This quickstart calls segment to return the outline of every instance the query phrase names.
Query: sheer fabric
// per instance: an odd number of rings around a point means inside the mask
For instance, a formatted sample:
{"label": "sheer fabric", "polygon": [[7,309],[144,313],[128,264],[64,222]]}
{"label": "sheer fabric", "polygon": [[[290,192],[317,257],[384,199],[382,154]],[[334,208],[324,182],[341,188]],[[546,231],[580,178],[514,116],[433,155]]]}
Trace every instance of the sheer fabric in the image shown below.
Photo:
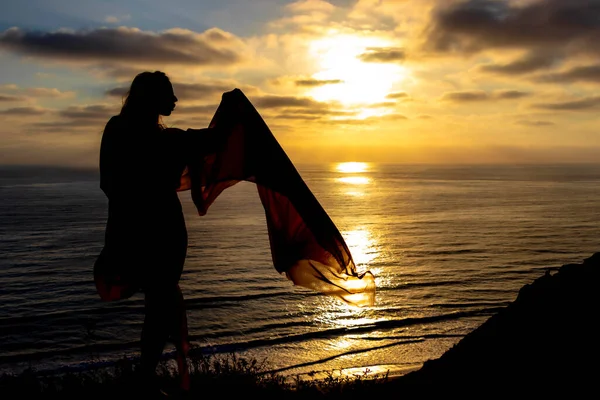
{"label": "sheer fabric", "polygon": [[[373,305],[375,301],[375,278],[371,272],[358,273],[350,252],[340,232],[303,180],[293,164],[253,105],[239,89],[223,93],[221,102],[209,126],[221,137],[216,139],[219,143],[210,154],[204,153],[199,145],[186,146],[188,163],[181,180],[179,191],[190,190],[193,201],[200,215],[204,215],[215,200],[224,190],[240,181],[255,182],[265,213],[272,258],[275,269],[297,285],[336,297],[352,305],[361,306]],[[203,141],[191,138],[191,143],[201,143]]]}

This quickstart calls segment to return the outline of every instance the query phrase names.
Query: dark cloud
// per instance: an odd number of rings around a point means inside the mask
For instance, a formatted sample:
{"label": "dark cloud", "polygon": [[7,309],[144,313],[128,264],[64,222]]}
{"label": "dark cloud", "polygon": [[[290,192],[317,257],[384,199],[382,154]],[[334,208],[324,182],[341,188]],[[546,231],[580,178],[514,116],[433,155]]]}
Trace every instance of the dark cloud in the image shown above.
{"label": "dark cloud", "polygon": [[600,65],[592,65],[586,66],[576,67],[566,71],[542,75],[535,78],[534,80],[538,82],[551,83],[563,83],[586,82],[600,83]]}
{"label": "dark cloud", "polygon": [[[180,100],[196,100],[214,96],[216,94],[221,95],[223,92],[232,90],[235,88],[235,84],[218,83],[173,83],[173,88],[176,95]],[[106,91],[105,94],[109,96],[120,97],[124,97],[127,93],[129,89],[129,86],[121,86]]]}
{"label": "dark cloud", "polygon": [[459,103],[476,102],[495,100],[505,100],[522,98],[530,95],[530,93],[514,90],[502,90],[492,93],[494,94],[489,94],[483,91],[461,91],[444,93],[441,98],[442,101],[447,101]]}
{"label": "dark cloud", "polygon": [[392,62],[404,61],[406,56],[404,49],[398,48],[374,47],[370,48],[367,48],[365,53],[363,53],[358,56],[359,59],[365,62],[377,62],[381,63]]}
{"label": "dark cloud", "polygon": [[550,121],[536,120],[520,120],[515,123],[517,124],[527,126],[536,127],[540,127],[551,126],[555,125],[554,123]]}
{"label": "dark cloud", "polygon": [[263,95],[264,96],[253,97],[252,100],[253,104],[258,108],[282,108],[291,107],[314,108],[327,108],[327,104],[316,101],[309,98],[303,98],[291,96]]}
{"label": "dark cloud", "polygon": [[516,99],[526,97],[532,95],[530,94],[531,93],[514,90],[502,90],[504,91],[499,91],[494,94],[494,97],[498,99]]}
{"label": "dark cloud", "polygon": [[441,2],[433,14],[427,30],[427,44],[430,49],[446,52],[473,52],[493,48],[561,49],[570,51],[600,54],[600,0],[543,0],[521,4],[514,2],[495,0],[469,0],[457,2]]}
{"label": "dark cloud", "polygon": [[40,108],[32,107],[15,107],[4,110],[1,110],[0,113],[1,115],[16,116],[29,116],[42,115],[48,113],[48,110]]}
{"label": "dark cloud", "polygon": [[442,95],[441,100],[445,101],[456,102],[472,102],[489,100],[490,96],[486,92],[480,91],[462,91],[460,92],[447,92]]}
{"label": "dark cloud", "polygon": [[404,99],[409,97],[409,95],[405,92],[395,92],[393,93],[389,93],[386,97],[386,98],[391,99]]}
{"label": "dark cloud", "polygon": [[58,116],[66,118],[76,120],[92,120],[90,121],[104,120],[108,121],[108,120],[117,110],[113,107],[109,107],[105,105],[91,105],[87,106],[70,106],[63,110],[59,111]]}
{"label": "dark cloud", "polygon": [[213,30],[200,34],[180,29],[171,30],[156,34],[135,29],[134,28],[104,28],[91,30],[46,32],[26,31],[16,28],[11,28],[0,34],[0,48],[20,54],[45,58],[78,61],[107,61],[145,63],[200,65],[216,64],[221,65],[231,64],[240,60],[240,56],[218,40],[218,47],[211,43],[217,31]]}
{"label": "dark cloud", "polygon": [[588,97],[578,100],[562,102],[550,103],[544,103],[534,104],[532,107],[539,109],[559,111],[576,111],[592,109],[597,109],[600,105],[600,96],[594,96],[592,97]]}
{"label": "dark cloud", "polygon": [[532,53],[521,59],[505,64],[495,64],[483,65],[479,67],[479,71],[505,75],[518,75],[525,74],[552,67],[557,63],[558,59],[555,55],[542,54]]}
{"label": "dark cloud", "polygon": [[23,101],[27,99],[27,98],[22,96],[8,95],[4,94],[0,94],[0,102],[10,102]]}
{"label": "dark cloud", "polygon": [[328,80],[308,79],[302,79],[294,81],[296,86],[307,87],[314,87],[326,85],[331,84],[336,84],[343,83],[343,81],[338,79],[332,80]]}

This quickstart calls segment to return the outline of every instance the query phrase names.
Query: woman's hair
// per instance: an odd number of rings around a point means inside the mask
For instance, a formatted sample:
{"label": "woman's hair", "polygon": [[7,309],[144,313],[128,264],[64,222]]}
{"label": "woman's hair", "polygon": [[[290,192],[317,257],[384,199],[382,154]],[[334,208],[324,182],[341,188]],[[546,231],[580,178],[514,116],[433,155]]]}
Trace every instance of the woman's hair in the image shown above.
{"label": "woman's hair", "polygon": [[167,93],[167,89],[171,84],[169,79],[166,74],[160,71],[150,72],[146,71],[138,74],[133,80],[129,90],[121,108],[120,115],[130,118],[140,119],[155,123],[160,126],[159,119],[159,106],[161,98]]}

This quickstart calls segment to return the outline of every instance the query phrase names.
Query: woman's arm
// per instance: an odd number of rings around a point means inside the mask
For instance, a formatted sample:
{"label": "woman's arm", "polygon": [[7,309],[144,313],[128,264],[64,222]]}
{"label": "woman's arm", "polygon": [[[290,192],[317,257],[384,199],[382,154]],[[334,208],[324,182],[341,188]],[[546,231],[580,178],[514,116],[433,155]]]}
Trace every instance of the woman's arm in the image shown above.
{"label": "woman's arm", "polygon": [[221,129],[209,127],[209,128],[194,129],[190,128],[186,130],[186,134],[189,144],[194,151],[200,151],[205,154],[211,154],[219,151],[223,149],[226,142],[228,132]]}

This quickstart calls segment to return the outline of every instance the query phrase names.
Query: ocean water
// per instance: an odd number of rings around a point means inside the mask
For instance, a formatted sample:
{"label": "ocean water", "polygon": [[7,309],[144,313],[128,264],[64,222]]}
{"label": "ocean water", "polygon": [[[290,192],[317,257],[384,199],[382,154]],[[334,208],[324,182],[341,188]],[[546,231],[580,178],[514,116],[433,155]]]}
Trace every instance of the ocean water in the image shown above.
{"label": "ocean water", "polygon": [[[299,172],[342,233],[360,269],[374,272],[378,288],[375,307],[353,308],[339,301],[295,286],[272,267],[263,209],[253,184],[242,182],[226,190],[203,217],[198,216],[187,192],[180,193],[189,233],[189,249],[181,284],[186,301],[192,342],[202,354],[237,354],[265,361],[269,368],[285,375],[339,371],[343,373],[386,372],[396,376],[421,366],[424,361],[438,357],[517,296],[519,288],[565,263],[580,262],[600,249],[600,165],[493,166],[449,166],[358,164],[328,164],[320,165],[298,165]],[[142,295],[114,303],[101,303],[92,281],[92,265],[102,246],[108,203],[99,188],[96,171],[34,167],[0,167],[0,371],[18,372],[30,366],[42,371],[67,366],[74,369],[105,365],[123,356],[136,357],[143,318]]]}

